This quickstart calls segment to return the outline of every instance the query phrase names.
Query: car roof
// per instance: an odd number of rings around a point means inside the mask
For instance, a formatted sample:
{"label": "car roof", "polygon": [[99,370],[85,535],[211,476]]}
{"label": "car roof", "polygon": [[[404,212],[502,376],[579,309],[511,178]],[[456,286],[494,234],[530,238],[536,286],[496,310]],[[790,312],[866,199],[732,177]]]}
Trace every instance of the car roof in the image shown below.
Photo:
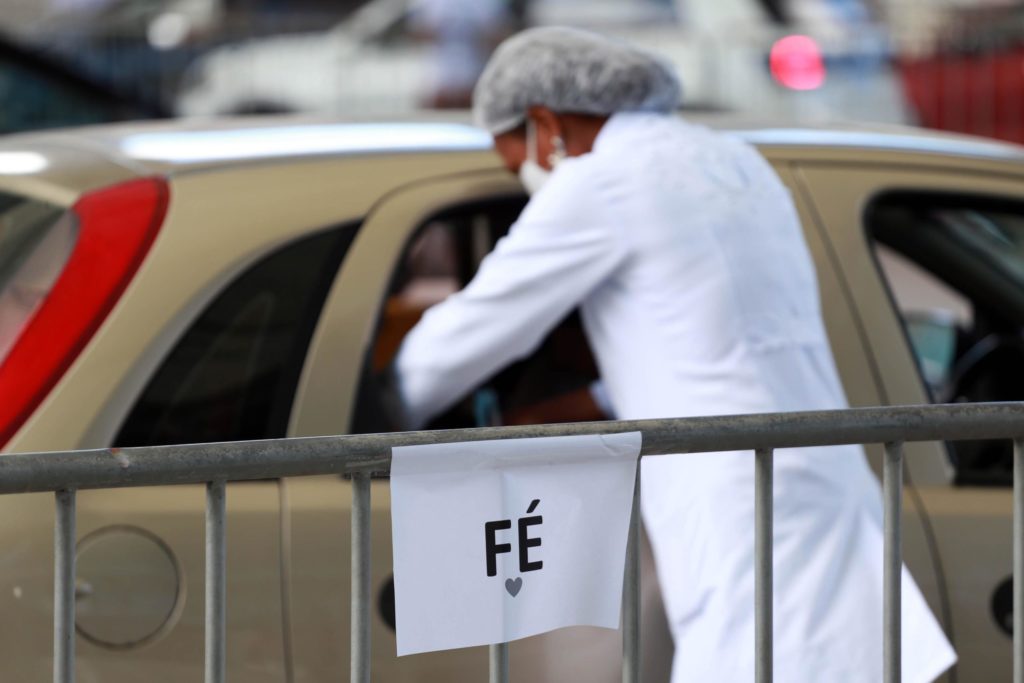
{"label": "car roof", "polygon": [[[188,172],[288,159],[429,152],[486,152],[493,146],[489,134],[470,125],[467,114],[427,112],[412,119],[363,121],[293,115],[121,123],[6,136],[0,141],[0,176],[4,175],[3,155],[54,148],[99,154],[120,166],[140,174],[175,175]],[[1006,166],[1005,170],[1017,173],[1024,171],[1024,146],[986,139],[899,126],[844,124],[811,126],[763,122],[726,115],[687,115],[688,120],[735,134],[762,149],[768,156],[787,156],[829,160],[856,160],[868,153],[885,153],[890,161],[906,160],[908,155],[935,162],[955,156],[959,161],[978,161]]]}

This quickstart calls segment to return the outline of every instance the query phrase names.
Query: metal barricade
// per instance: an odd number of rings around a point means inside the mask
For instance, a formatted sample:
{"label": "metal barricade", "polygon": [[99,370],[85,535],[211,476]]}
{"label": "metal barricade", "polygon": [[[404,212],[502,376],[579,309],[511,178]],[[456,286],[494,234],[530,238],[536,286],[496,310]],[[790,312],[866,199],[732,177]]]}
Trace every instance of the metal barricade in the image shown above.
{"label": "metal barricade", "polygon": [[[885,683],[900,681],[901,496],[904,442],[1000,438],[1014,440],[1013,681],[1024,682],[1024,586],[1018,578],[1024,576],[1024,402],[851,409],[836,411],[470,429],[176,446],[7,455],[0,458],[0,494],[54,492],[56,499],[55,546],[54,683],[74,682],[75,640],[75,502],[76,490],[185,484],[207,484],[206,563],[206,683],[225,682],[225,482],[329,474],[351,474],[354,492],[352,518],[351,682],[368,683],[370,679],[370,474],[389,471],[392,447],[495,439],[604,434],[639,431],[643,433],[642,457],[687,453],[746,450],[755,451],[755,662],[757,683],[772,681],[772,531],[773,451],[784,448],[854,444],[884,444],[884,622],[882,634]],[[638,477],[627,549],[623,604],[623,682],[637,683],[640,669]],[[491,647],[490,680],[495,683],[509,681],[508,643]]]}

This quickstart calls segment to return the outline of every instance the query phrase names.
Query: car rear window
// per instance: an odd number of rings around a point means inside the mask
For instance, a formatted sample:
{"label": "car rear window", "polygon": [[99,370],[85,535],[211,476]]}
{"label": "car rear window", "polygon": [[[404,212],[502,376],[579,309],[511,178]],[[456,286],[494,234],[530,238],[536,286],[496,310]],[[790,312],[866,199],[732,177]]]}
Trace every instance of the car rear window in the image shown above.
{"label": "car rear window", "polygon": [[77,224],[73,214],[58,206],[23,196],[0,192],[0,366],[29,320],[49,293],[68,260],[77,238]]}
{"label": "car rear window", "polygon": [[113,444],[124,447],[277,438],[286,436],[293,400],[308,346],[330,287],[357,230],[357,224],[342,225],[289,244],[268,255],[240,275],[215,298],[186,331],[149,382],[123,424]]}

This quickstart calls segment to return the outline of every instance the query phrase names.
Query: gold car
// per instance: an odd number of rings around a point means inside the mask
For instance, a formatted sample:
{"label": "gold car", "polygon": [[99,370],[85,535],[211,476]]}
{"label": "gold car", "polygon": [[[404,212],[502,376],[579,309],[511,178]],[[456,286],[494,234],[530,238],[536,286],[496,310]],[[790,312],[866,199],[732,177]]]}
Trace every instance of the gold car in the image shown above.
{"label": "gold car", "polygon": [[[502,169],[486,135],[459,122],[353,123],[248,120],[213,124],[136,124],[7,137],[0,146],[0,448],[15,452],[304,436],[386,430],[376,378],[423,310],[463,286],[527,201],[517,180]],[[761,127],[734,131],[759,146],[793,192],[817,266],[825,316],[847,395],[853,405],[1024,399],[1024,150],[1001,144],[894,129],[799,130]],[[81,681],[200,681],[203,661],[204,490],[188,486],[80,492],[78,504],[78,674]],[[228,675],[245,682],[336,680],[348,663],[349,486],[337,476],[232,484],[228,490]],[[1011,460],[1003,444],[908,445],[905,548],[908,564],[960,652],[959,681],[1006,680],[1010,672]],[[3,531],[0,579],[0,679],[39,681],[49,675],[52,640],[52,502],[49,496],[0,496]],[[597,376],[576,317],[571,314],[532,356],[500,373],[437,421],[435,426],[473,426],[494,398],[502,411],[514,411],[588,384]],[[482,648],[396,659],[387,480],[379,480],[373,493],[374,678],[383,681],[479,681],[488,665]],[[606,630],[571,629],[514,644],[512,668],[524,680],[618,680],[619,636]],[[647,680],[666,679],[671,647],[649,561],[644,586],[644,649]]]}

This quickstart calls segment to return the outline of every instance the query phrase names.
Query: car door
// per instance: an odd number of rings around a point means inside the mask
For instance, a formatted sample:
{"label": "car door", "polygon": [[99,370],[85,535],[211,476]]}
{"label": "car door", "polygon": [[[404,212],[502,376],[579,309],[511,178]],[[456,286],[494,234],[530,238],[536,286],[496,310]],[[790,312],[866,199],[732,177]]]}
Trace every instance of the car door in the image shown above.
{"label": "car door", "polygon": [[[802,178],[800,164],[782,151],[770,148],[765,150],[783,181],[791,190],[815,264],[822,310],[833,353],[848,402],[852,406],[876,406],[888,403],[878,381],[879,372],[847,281],[841,268],[842,260]],[[906,517],[904,527],[904,558],[933,611],[943,624],[950,623],[947,594],[944,585],[941,563],[934,548],[929,516],[925,512],[913,486],[905,504]],[[866,444],[864,450],[876,475],[881,473],[882,449],[880,445]],[[931,454],[933,446],[926,444],[908,444],[907,452]]]}
{"label": "car door", "polygon": [[[291,428],[298,434],[329,433],[340,416],[356,431],[378,431],[388,426],[374,422],[370,389],[375,372],[386,366],[402,338],[425,308],[468,281],[479,262],[518,214],[525,201],[519,182],[498,169],[454,175],[404,188],[376,206],[365,222],[331,296],[314,341]],[[304,618],[296,630],[296,670],[300,679],[325,680],[348,665],[348,585],[350,486],[336,477],[289,480],[292,533],[292,610]],[[477,680],[487,674],[487,649],[478,648],[397,658],[395,646],[388,481],[380,478],[372,486],[373,669],[375,677],[390,681]],[[621,676],[619,658],[621,634],[599,629],[571,629],[516,643],[512,650],[512,669],[527,680],[618,680]],[[645,604],[651,624],[644,635],[652,680],[666,678],[671,649],[656,583],[649,571],[645,585]],[[474,426],[473,407],[452,418],[458,426]],[[455,256],[445,252],[452,238],[463,246]],[[333,390],[334,401],[323,400]]]}
{"label": "car door", "polygon": [[[873,376],[882,403],[923,404],[935,398],[934,377],[953,370],[959,353],[955,347],[972,336],[971,321],[990,320],[985,325],[1016,327],[1010,306],[1001,303],[988,312],[992,302],[1013,299],[1011,280],[991,281],[992,267],[980,264],[975,246],[953,242],[946,233],[991,241],[993,233],[1016,235],[1001,225],[1022,211],[1021,177],[1011,173],[951,171],[928,166],[804,163],[796,172],[813,208],[817,224],[829,240],[833,264],[854,307],[858,325],[849,332],[862,338],[872,358]],[[920,520],[927,550],[936,555],[936,585],[918,571],[922,546],[908,538],[907,560],[954,641],[960,659],[957,669],[961,680],[1005,680],[1011,672],[1008,614],[1012,513],[1009,480],[981,483],[964,476],[964,451],[958,445],[949,452],[940,444],[919,444],[907,450],[907,512]],[[1024,363],[1024,356],[1013,358],[1005,367],[1012,373]],[[936,241],[945,244],[945,260],[934,258]],[[971,396],[953,393],[946,400],[970,400]]]}
{"label": "car door", "polygon": [[[461,174],[404,187],[377,204],[364,221],[346,263],[334,285],[314,338],[292,416],[290,433],[308,435],[348,432],[363,370],[392,271],[409,236],[424,217],[448,204],[522,191],[505,173],[481,171]],[[349,666],[350,532],[351,492],[348,482],[336,476],[289,479],[287,486],[291,514],[290,577],[292,613],[303,617],[295,623],[295,663],[297,680],[332,680]],[[391,558],[389,489],[387,479],[375,479],[372,486],[372,668],[375,678],[388,681],[469,680],[479,678],[487,667],[486,651],[470,650],[400,659],[396,657],[390,590]]]}

